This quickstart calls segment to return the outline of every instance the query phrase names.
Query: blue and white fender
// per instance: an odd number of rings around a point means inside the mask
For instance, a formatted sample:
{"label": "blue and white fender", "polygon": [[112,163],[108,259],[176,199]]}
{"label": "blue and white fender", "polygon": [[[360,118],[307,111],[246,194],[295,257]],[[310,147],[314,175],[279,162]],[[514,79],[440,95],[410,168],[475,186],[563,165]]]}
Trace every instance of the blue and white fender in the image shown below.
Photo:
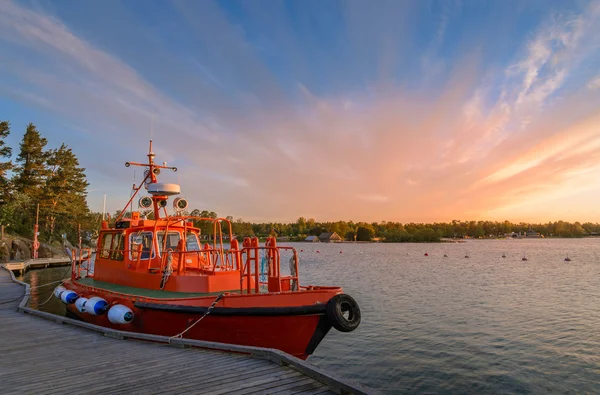
{"label": "blue and white fender", "polygon": [[75,302],[79,297],[79,295],[75,292],[71,290],[65,290],[60,294],[60,298],[63,303],[67,304],[71,304]]}
{"label": "blue and white fender", "polygon": [[83,313],[86,312],[85,307],[88,301],[88,298],[83,297],[79,297],[75,302],[75,306],[79,312]]}
{"label": "blue and white fender", "polygon": [[128,307],[124,305],[118,304],[113,306],[112,306],[108,312],[108,318],[111,323],[116,324],[126,324],[130,323],[133,319],[134,315],[133,311]]}
{"label": "blue and white fender", "polygon": [[66,291],[66,288],[64,286],[60,285],[54,289],[54,295],[55,297],[60,299],[62,292]]}
{"label": "blue and white fender", "polygon": [[101,315],[105,313],[108,308],[108,302],[102,298],[98,297],[91,297],[85,304],[85,312],[94,315]]}

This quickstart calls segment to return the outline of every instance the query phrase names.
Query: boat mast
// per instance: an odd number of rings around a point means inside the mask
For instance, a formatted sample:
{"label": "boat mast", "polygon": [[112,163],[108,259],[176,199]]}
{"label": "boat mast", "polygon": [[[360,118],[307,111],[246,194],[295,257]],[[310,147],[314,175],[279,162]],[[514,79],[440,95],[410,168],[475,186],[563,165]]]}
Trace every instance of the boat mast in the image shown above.
{"label": "boat mast", "polygon": [[102,218],[103,222],[105,218],[106,204],[106,194],[104,194],[103,203],[103,207]]}
{"label": "boat mast", "polygon": [[[149,175],[151,178],[151,183],[157,182],[157,179],[154,168],[155,170],[154,160],[155,154],[152,150],[153,143],[151,138],[150,143],[148,156],[149,160]],[[154,195],[152,198],[153,203],[154,219],[160,219],[160,208],[158,204],[158,200]]]}
{"label": "boat mast", "polygon": [[[147,169],[144,173],[144,177],[138,186],[134,186],[134,192],[116,220],[117,223],[123,216],[126,213],[127,209],[143,185],[157,182],[157,174],[159,174],[161,169],[168,169],[176,172],[177,168],[175,167],[163,166],[155,164],[154,161],[155,154],[152,149],[153,144],[152,139],[150,139],[148,157],[148,163],[126,162],[125,165],[127,167],[134,166],[147,167]],[[155,219],[160,219],[159,209],[163,207],[160,203],[166,200],[167,196],[152,196],[154,215]]]}

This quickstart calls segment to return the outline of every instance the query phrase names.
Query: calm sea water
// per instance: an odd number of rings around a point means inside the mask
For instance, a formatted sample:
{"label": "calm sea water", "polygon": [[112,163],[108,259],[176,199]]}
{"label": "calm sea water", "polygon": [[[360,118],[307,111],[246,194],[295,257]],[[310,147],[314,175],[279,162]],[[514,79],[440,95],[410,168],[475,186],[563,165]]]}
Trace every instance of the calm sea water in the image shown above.
{"label": "calm sea water", "polygon": [[[300,252],[301,284],[340,285],[360,303],[362,323],[353,333],[340,333],[333,328],[309,361],[318,366],[387,393],[533,393],[600,392],[600,239],[535,239],[531,240],[470,240],[465,243],[413,244],[293,244]],[[33,283],[42,284],[68,274],[66,267],[29,272],[25,277]],[[34,304],[48,300],[52,286],[32,294]],[[64,313],[63,305],[52,298],[42,309]],[[567,254],[573,261],[563,262]]]}

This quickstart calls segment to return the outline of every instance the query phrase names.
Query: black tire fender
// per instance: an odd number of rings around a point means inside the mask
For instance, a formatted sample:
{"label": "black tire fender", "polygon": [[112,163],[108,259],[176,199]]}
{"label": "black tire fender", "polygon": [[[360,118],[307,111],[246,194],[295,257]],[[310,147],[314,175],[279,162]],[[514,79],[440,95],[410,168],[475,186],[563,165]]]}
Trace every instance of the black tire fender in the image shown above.
{"label": "black tire fender", "polygon": [[360,309],[357,303],[350,295],[344,294],[337,294],[328,301],[327,306],[327,314],[328,320],[333,327],[342,332],[350,332],[354,330],[359,326],[361,319],[361,314]]}

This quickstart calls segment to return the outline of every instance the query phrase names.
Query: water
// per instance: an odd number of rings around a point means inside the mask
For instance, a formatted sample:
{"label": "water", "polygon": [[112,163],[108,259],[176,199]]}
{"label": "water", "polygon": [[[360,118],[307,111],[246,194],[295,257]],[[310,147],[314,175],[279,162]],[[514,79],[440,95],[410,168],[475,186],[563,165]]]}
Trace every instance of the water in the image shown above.
{"label": "water", "polygon": [[[600,275],[600,239],[536,239],[532,240],[470,240],[465,243],[413,244],[348,244],[292,243],[300,252],[301,284],[340,285],[358,301],[362,312],[362,323],[356,331],[344,334],[332,329],[309,361],[325,369],[387,393],[515,393],[600,392],[600,290],[598,286]],[[25,276],[41,283],[55,280],[65,273],[66,267],[30,272]],[[32,296],[33,303],[46,301],[49,290]],[[47,310],[64,308],[60,302],[52,301],[41,307]],[[568,253],[573,262],[563,262]],[[525,255],[529,261],[520,260]]]}

